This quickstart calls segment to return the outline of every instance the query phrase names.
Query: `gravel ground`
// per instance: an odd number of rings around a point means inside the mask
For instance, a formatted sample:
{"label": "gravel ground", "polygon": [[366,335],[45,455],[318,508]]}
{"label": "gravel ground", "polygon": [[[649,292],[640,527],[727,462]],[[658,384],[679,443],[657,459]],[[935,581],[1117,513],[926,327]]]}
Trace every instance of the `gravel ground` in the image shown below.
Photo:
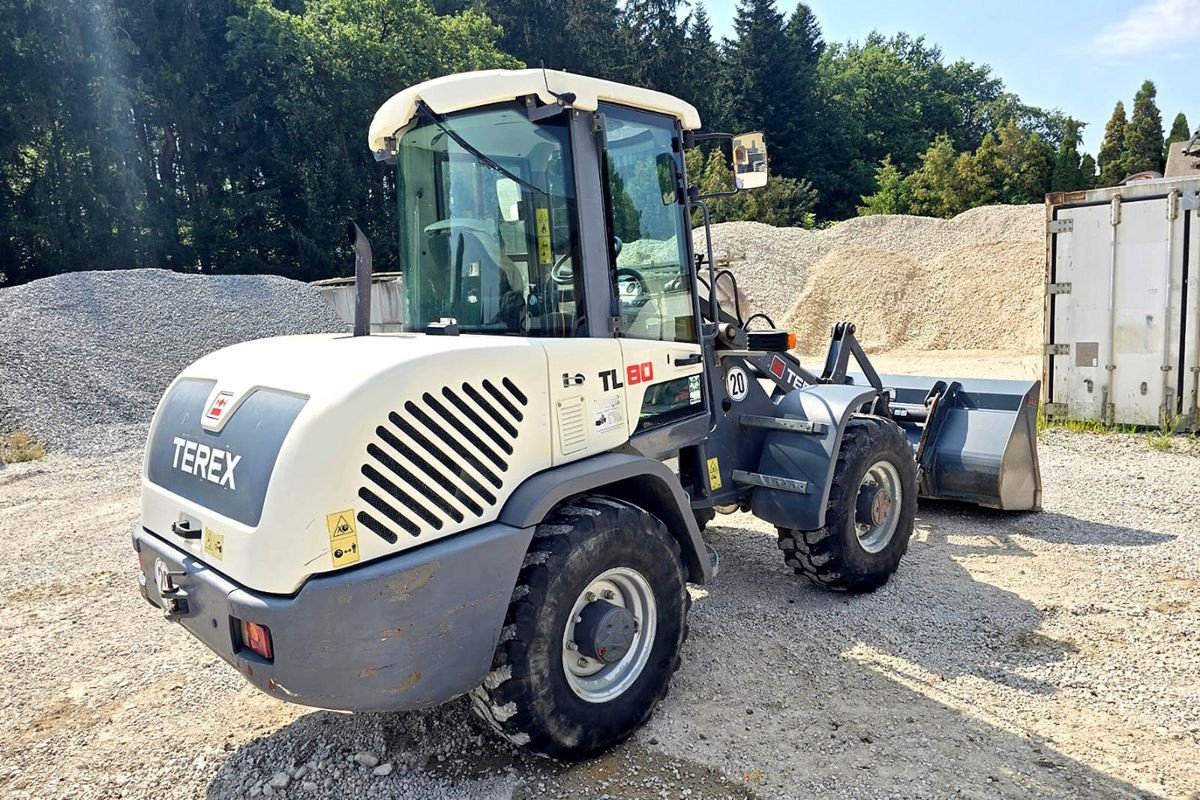
{"label": "gravel ground", "polygon": [[149,419],[167,386],[183,368],[205,354],[235,343],[270,336],[346,330],[346,326],[312,286],[276,276],[191,276],[159,269],[71,273],[0,290],[0,433],[23,429],[56,449],[87,457],[141,446]]}
{"label": "gravel ground", "polygon": [[0,795],[6,798],[194,797],[573,798],[1030,797],[1200,797],[1200,481],[1200,446],[1180,438],[1170,452],[1152,451],[1145,437],[1049,432],[1041,444],[1047,510],[1039,514],[1005,514],[949,504],[924,503],[910,552],[894,580],[872,596],[848,597],[826,593],[789,574],[766,527],[745,514],[718,518],[708,537],[722,554],[722,574],[696,596],[683,666],[668,697],[647,726],[608,756],[570,767],[526,756],[484,732],[461,701],[409,715],[345,715],[293,707],[263,695],[138,597],[128,533],[137,516],[137,459],[130,455],[84,460],[62,455],[0,469],[0,540],[10,543],[10,556],[0,562]]}

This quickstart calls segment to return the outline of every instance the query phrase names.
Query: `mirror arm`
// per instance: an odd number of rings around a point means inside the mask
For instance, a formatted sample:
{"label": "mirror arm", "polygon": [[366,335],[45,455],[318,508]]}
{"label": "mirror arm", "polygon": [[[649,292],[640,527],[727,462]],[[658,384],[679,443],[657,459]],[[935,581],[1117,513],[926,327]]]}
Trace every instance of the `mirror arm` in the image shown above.
{"label": "mirror arm", "polygon": [[701,195],[698,193],[690,197],[691,202],[701,202],[705,200],[729,197],[740,193],[740,189],[734,188],[736,189],[730,191],[718,192]]}
{"label": "mirror arm", "polygon": [[720,139],[728,139],[732,140],[734,134],[721,132],[703,133],[694,133],[688,130],[685,134],[685,140],[684,144],[685,148],[691,148],[696,142]]}

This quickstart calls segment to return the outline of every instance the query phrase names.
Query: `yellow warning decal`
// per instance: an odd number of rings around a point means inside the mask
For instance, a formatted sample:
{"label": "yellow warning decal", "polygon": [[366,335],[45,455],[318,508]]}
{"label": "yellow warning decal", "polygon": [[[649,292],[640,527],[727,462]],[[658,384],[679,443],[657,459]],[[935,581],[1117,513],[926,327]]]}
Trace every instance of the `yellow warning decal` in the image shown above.
{"label": "yellow warning decal", "polygon": [[359,561],[359,552],[355,519],[353,508],[327,515],[327,526],[329,534],[330,550],[333,566],[338,567],[355,563]]}
{"label": "yellow warning decal", "polygon": [[224,535],[218,534],[205,527],[203,537],[203,548],[206,553],[218,560],[223,560],[224,548]]}
{"label": "yellow warning decal", "polygon": [[711,491],[716,491],[720,489],[722,485],[720,473],[719,461],[717,457],[710,457],[707,461],[709,480],[709,487]]}
{"label": "yellow warning decal", "polygon": [[538,247],[539,263],[544,264],[550,264],[553,258],[551,244],[549,213],[548,208],[537,208],[535,212],[536,226],[538,241]]}

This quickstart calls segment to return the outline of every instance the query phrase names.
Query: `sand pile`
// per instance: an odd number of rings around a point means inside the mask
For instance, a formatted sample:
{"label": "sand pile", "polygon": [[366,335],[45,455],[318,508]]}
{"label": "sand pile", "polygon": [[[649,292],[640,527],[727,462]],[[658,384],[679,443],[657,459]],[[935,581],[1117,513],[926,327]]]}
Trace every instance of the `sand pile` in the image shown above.
{"label": "sand pile", "polygon": [[[821,231],[774,227],[752,222],[724,223],[713,227],[714,250],[733,259],[732,268],[756,310],[765,311],[777,324],[797,331],[801,353],[824,352],[833,323],[846,318],[856,323],[859,337],[872,351],[911,349],[1037,349],[1041,340],[1044,211],[1041,205],[979,207],[949,220],[898,215],[855,218]],[[698,253],[704,246],[703,231],[696,231]]]}
{"label": "sand pile", "polygon": [[982,243],[954,248],[924,263],[901,254],[872,248],[848,248],[833,251],[813,266],[808,286],[779,324],[797,332],[799,351],[819,354],[827,345],[831,327],[839,320],[853,320],[864,348],[873,352],[912,349],[995,349],[1037,351],[1042,335],[1042,272],[1045,245],[1040,241]]}

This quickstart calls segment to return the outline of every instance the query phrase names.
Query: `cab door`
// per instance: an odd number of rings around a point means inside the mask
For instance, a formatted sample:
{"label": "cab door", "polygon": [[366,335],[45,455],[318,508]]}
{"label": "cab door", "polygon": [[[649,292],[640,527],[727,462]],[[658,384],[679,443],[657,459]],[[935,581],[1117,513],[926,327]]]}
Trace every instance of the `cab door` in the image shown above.
{"label": "cab door", "polygon": [[624,385],[630,437],[676,423],[707,414],[702,377],[703,366],[690,261],[690,228],[676,178],[684,173],[678,126],[673,118],[615,106],[602,106],[606,138],[604,169],[615,255],[611,278],[615,311],[619,315],[622,370],[614,379]]}

